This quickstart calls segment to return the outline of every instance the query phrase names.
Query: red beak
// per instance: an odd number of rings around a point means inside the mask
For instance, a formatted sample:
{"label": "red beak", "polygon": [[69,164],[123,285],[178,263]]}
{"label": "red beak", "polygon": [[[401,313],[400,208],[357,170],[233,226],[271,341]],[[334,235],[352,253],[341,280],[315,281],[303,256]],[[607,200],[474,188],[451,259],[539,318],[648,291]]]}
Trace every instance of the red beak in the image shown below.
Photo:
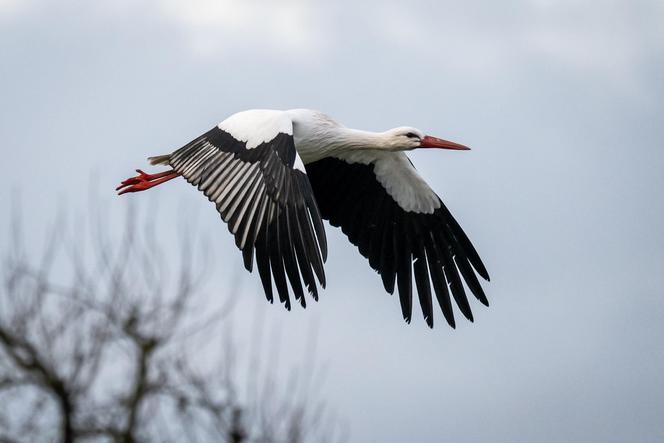
{"label": "red beak", "polygon": [[422,138],[420,145],[421,148],[434,148],[456,150],[470,150],[470,148],[466,146],[453,142],[431,136],[426,136]]}

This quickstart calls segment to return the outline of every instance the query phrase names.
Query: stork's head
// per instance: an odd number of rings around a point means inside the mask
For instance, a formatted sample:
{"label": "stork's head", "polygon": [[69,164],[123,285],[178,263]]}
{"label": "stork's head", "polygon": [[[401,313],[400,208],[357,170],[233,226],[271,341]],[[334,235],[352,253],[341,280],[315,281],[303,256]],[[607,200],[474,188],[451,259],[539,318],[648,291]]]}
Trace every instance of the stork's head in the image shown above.
{"label": "stork's head", "polygon": [[435,137],[426,135],[418,129],[410,127],[398,127],[385,132],[386,138],[385,142],[388,149],[396,151],[406,150],[410,150],[418,148],[432,148],[458,150],[470,150],[470,148],[460,144]]}

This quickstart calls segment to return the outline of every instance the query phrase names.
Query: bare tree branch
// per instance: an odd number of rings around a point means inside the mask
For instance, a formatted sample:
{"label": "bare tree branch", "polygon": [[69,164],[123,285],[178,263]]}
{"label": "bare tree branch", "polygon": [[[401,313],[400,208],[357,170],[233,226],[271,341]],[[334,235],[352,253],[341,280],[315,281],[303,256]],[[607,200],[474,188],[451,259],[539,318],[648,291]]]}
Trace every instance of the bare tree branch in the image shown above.
{"label": "bare tree branch", "polygon": [[[316,381],[315,334],[311,334],[302,370],[291,370],[287,383],[275,381],[280,367],[279,334],[271,334],[270,354],[261,353],[264,332],[263,321],[256,313],[247,369],[239,370],[240,360],[233,334],[233,309],[240,283],[239,276],[232,280],[227,298],[212,310],[204,302],[204,283],[211,260],[206,252],[197,249],[207,244],[184,228],[178,248],[180,256],[175,264],[162,250],[151,218],[128,212],[120,235],[108,229],[110,216],[97,206],[90,211],[92,222],[88,227],[78,220],[72,233],[61,216],[51,228],[37,258],[25,246],[17,211],[11,226],[9,248],[4,255],[0,299],[0,403],[9,406],[0,408],[0,442],[39,441],[110,441],[117,442],[164,441],[291,442],[344,440],[339,427],[323,403],[309,395]],[[211,367],[201,364],[205,352],[200,344],[212,336],[216,337],[218,363]]]}

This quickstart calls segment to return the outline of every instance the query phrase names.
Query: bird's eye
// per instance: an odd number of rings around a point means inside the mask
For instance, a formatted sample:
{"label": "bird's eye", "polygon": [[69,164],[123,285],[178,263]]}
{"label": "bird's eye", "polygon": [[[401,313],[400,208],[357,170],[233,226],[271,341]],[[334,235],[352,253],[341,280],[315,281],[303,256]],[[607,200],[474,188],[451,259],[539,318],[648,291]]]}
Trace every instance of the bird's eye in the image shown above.
{"label": "bird's eye", "polygon": [[406,137],[411,138],[419,138],[418,135],[412,132],[408,132],[406,135]]}

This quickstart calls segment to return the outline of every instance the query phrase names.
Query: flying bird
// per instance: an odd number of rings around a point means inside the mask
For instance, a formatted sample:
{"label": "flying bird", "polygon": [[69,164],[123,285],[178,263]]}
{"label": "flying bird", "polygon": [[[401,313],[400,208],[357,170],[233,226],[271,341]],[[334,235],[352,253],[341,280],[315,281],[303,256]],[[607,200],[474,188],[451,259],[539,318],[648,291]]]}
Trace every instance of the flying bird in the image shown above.
{"label": "flying bird", "polygon": [[117,189],[120,194],[143,191],[180,176],[197,187],[216,207],[242,253],[245,268],[252,272],[254,260],[267,298],[272,303],[274,296],[273,281],[279,301],[291,310],[289,286],[296,300],[305,308],[305,290],[318,301],[317,282],[323,289],[327,283],[323,265],[327,257],[327,244],[323,219],[340,228],[381,277],[385,290],[392,295],[397,286],[403,318],[409,323],[412,317],[413,277],[424,319],[429,327],[433,327],[432,289],[448,325],[455,327],[452,298],[465,318],[474,321],[462,279],[479,302],[489,305],[477,275],[489,281],[488,272],[467,236],[442,201],[417,172],[405,151],[424,148],[468,150],[466,146],[427,135],[413,127],[398,127],[380,133],[347,128],[321,112],[303,109],[287,110],[249,110],[232,115],[207,132],[172,153],[148,158],[150,164],[170,166],[168,171],[152,174],[137,170],[139,175],[123,181]]}

